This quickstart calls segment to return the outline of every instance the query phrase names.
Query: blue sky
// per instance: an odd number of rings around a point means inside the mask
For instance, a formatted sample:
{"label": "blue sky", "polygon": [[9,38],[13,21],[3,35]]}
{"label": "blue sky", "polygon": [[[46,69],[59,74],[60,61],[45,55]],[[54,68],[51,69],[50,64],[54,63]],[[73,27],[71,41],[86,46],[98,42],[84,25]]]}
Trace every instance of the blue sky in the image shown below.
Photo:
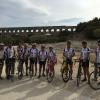
{"label": "blue sky", "polygon": [[100,0],[0,0],[0,27],[20,26],[34,26],[57,25],[76,25],[80,22],[86,21],[91,19],[95,17],[100,17]]}

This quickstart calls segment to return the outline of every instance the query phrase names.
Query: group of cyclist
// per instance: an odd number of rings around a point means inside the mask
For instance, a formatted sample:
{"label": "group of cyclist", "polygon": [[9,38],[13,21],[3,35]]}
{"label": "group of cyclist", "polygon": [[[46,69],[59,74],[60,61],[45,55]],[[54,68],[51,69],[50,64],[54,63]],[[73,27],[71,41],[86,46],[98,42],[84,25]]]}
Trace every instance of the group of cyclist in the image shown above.
{"label": "group of cyclist", "polygon": [[[89,69],[90,55],[90,53],[94,53],[95,55],[95,61],[93,62],[95,66],[94,70],[95,70],[96,73],[97,72],[99,68],[100,71],[100,40],[97,41],[97,46],[95,50],[89,48],[87,42],[86,41],[82,41],[82,46],[79,57],[78,59],[75,59],[79,61],[79,64],[81,61],[82,70],[83,68],[83,73],[84,77],[82,81],[81,79],[82,82],[88,81],[89,84],[89,75],[90,77]],[[63,55],[65,57],[66,67],[67,69],[69,65],[70,69],[71,75],[70,79],[72,80],[73,68],[73,59],[72,59],[75,55],[75,49],[71,47],[71,41],[67,41],[67,46],[64,50]],[[97,80],[96,75],[98,74],[95,73],[94,78],[95,82]]]}
{"label": "group of cyclist", "polygon": [[[2,72],[4,64],[4,62],[6,67],[5,73],[6,71],[6,77],[8,80],[13,77],[14,77],[15,69],[15,67],[16,57],[18,61],[18,74],[21,78],[23,75],[24,68],[25,70],[26,68],[26,76],[30,75],[31,77],[36,76],[37,76],[37,65],[39,62],[39,73],[38,78],[40,78],[42,76],[44,77],[48,68],[46,68],[46,64],[49,63],[53,69],[54,67],[57,62],[56,52],[52,46],[49,46],[48,51],[45,46],[46,45],[41,45],[41,50],[37,49],[36,43],[32,44],[30,48],[27,43],[23,44],[20,43],[17,48],[17,52],[11,44],[5,47],[4,44],[1,43],[0,46],[0,78],[2,81]],[[80,52],[80,56],[79,59],[82,63],[82,66],[84,75],[84,79],[81,81],[83,82],[87,81],[89,78],[89,63],[91,50],[88,46],[87,42],[86,41],[82,41],[82,48]],[[73,58],[75,55],[75,50],[71,45],[71,41],[69,40],[67,41],[67,45],[64,49],[63,52],[63,56],[66,63],[66,69],[69,65],[70,68],[71,74],[71,79],[72,81],[73,69]],[[96,58],[95,61],[96,62],[95,67],[96,65],[95,70],[97,70],[97,68],[100,64],[100,40],[98,40],[97,43],[97,48],[94,50]],[[25,62],[25,68],[23,66]],[[16,56],[17,54],[17,58]],[[41,73],[42,71],[42,74]]]}
{"label": "group of cyclist", "polygon": [[[45,45],[41,45],[41,49],[39,50],[37,49],[36,44],[37,43],[32,44],[31,47],[27,46],[29,45],[25,43],[25,44],[20,43],[17,48],[17,52],[14,48],[10,43],[9,45],[5,47],[4,44],[1,43],[0,46],[0,78],[2,81],[2,76],[1,76],[4,64],[5,63],[6,68],[5,66],[6,77],[8,80],[14,78],[15,68],[16,65],[15,64],[17,60],[18,64],[18,68],[17,66],[18,72],[18,78],[22,78],[23,77],[23,73],[24,69],[26,69],[26,76],[30,75],[32,77],[37,75],[37,65],[39,62],[39,73],[38,78],[40,78],[42,76],[44,77],[46,72],[44,72],[48,69],[46,68],[45,70],[45,66],[47,62],[52,64],[52,66],[54,66],[56,62],[56,55],[55,51],[52,46],[49,46],[48,50],[46,50]],[[23,65],[25,64],[25,68],[24,67]],[[41,70],[42,72],[42,73],[41,75]],[[43,72],[42,70],[43,69]]]}

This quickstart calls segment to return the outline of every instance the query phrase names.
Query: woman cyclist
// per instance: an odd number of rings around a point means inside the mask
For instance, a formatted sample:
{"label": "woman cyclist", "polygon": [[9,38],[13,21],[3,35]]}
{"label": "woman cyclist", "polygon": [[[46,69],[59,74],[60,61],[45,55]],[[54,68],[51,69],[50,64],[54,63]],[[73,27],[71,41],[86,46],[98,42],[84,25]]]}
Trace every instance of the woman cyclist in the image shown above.
{"label": "woman cyclist", "polygon": [[49,48],[47,56],[48,56],[47,59],[47,74],[50,68],[51,72],[52,70],[54,74],[55,73],[54,68],[54,67],[57,62],[56,54],[55,51],[52,46],[49,46]]}

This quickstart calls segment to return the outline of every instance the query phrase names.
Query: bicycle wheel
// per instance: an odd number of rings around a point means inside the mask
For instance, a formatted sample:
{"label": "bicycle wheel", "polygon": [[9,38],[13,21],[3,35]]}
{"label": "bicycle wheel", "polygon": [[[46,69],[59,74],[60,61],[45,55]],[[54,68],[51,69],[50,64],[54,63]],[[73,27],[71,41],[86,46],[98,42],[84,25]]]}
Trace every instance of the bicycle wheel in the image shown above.
{"label": "bicycle wheel", "polygon": [[77,76],[77,86],[79,87],[81,80],[81,67],[79,65]]}
{"label": "bicycle wheel", "polygon": [[62,73],[62,78],[64,82],[68,82],[70,78],[70,71],[65,69],[66,68],[63,69],[61,75]]}
{"label": "bicycle wheel", "polygon": [[81,81],[81,77],[79,75],[77,78],[77,86],[79,87]]}
{"label": "bicycle wheel", "polygon": [[50,84],[53,80],[54,78],[54,72],[48,72],[47,75],[47,79]]}
{"label": "bicycle wheel", "polygon": [[95,78],[95,71],[93,71],[90,75],[89,79],[90,87],[95,90],[96,90],[100,89],[100,73],[98,71]]}

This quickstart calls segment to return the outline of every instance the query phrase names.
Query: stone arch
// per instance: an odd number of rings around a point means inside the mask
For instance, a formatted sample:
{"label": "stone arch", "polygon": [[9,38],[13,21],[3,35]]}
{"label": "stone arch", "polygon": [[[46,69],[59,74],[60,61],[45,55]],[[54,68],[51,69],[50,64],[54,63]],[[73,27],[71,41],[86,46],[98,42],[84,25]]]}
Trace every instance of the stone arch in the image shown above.
{"label": "stone arch", "polygon": [[63,31],[67,30],[63,28],[62,31]]}
{"label": "stone arch", "polygon": [[13,34],[14,33],[17,31],[13,30]]}
{"label": "stone arch", "polygon": [[31,32],[34,32],[33,28],[32,30],[31,28]]}
{"label": "stone arch", "polygon": [[60,32],[60,29],[56,29],[56,32]]}
{"label": "stone arch", "polygon": [[26,32],[27,33],[30,31],[27,29]]}
{"label": "stone arch", "polygon": [[18,33],[21,31],[18,29],[17,32]]}
{"label": "stone arch", "polygon": [[49,32],[49,29],[46,29],[46,32]]}
{"label": "stone arch", "polygon": [[11,30],[10,30],[7,32],[11,33]]}
{"label": "stone arch", "polygon": [[4,33],[7,33],[7,30],[4,30]]}
{"label": "stone arch", "polygon": [[2,30],[0,30],[0,33],[2,33]]}
{"label": "stone arch", "polygon": [[35,32],[39,32],[38,28],[37,30],[36,28]]}
{"label": "stone arch", "polygon": [[44,32],[44,30],[42,29],[39,31]]}
{"label": "stone arch", "polygon": [[73,28],[74,33],[76,30],[76,28]]}
{"label": "stone arch", "polygon": [[22,34],[24,31],[25,30],[21,30]]}
{"label": "stone arch", "polygon": [[51,32],[54,32],[54,29],[51,29]]}
{"label": "stone arch", "polygon": [[71,28],[68,28],[68,31],[71,32]]}

